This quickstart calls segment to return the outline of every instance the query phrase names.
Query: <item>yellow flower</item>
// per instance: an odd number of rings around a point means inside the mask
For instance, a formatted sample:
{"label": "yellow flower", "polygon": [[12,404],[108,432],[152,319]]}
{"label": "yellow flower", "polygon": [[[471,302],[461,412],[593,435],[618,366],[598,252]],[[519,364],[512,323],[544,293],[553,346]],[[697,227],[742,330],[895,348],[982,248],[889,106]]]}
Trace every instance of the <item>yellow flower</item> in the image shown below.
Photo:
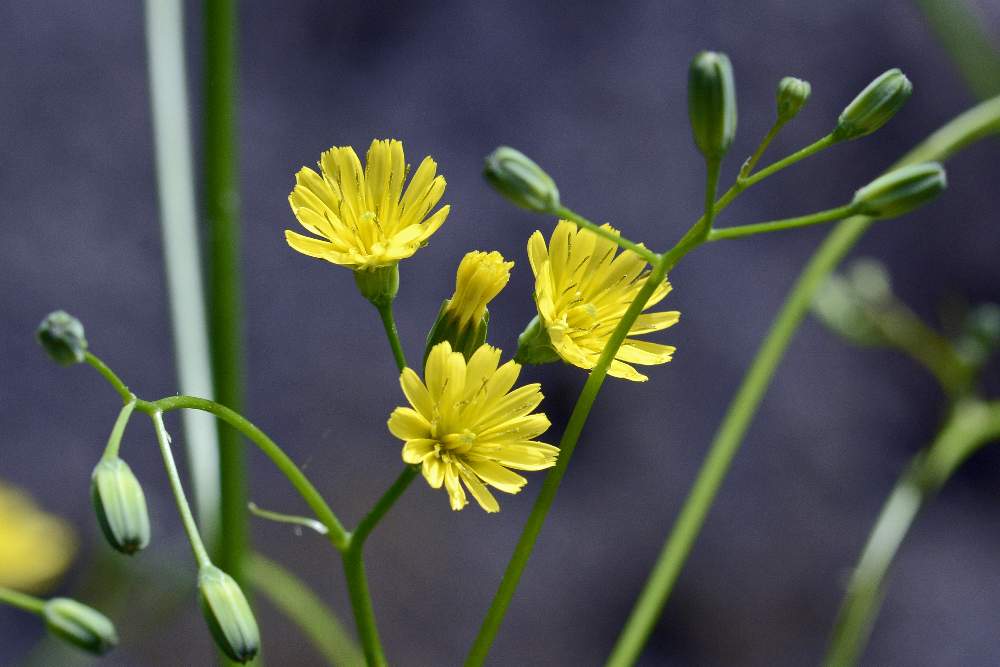
{"label": "yellow flower", "polygon": [[[547,248],[542,233],[535,231],[528,243],[529,262],[536,277],[535,298],[539,315],[552,347],[563,360],[584,369],[593,369],[613,330],[646,280],[646,262],[629,250],[615,256],[617,245],[586,230],[580,230],[571,222],[560,219]],[[676,348],[628,337],[618,351],[608,371],[611,376],[636,381],[649,379],[629,364],[653,365],[669,362]],[[627,334],[634,336],[664,329],[676,323],[681,315],[676,311],[641,314]],[[650,308],[663,299],[672,288],[665,279],[654,292],[644,308]]]}
{"label": "yellow flower", "polygon": [[464,256],[457,271],[455,292],[449,301],[446,311],[457,321],[461,329],[472,323],[477,323],[482,320],[488,304],[508,283],[514,262],[507,262],[499,252],[471,251]]}
{"label": "yellow flower", "polygon": [[408,464],[421,464],[424,477],[433,488],[446,487],[452,510],[460,510],[468,503],[463,484],[486,512],[496,512],[500,507],[486,485],[511,494],[518,493],[528,480],[510,470],[541,470],[554,465],[558,454],[557,447],[533,440],[548,429],[550,422],[544,414],[532,412],[543,399],[539,384],[530,384],[511,390],[520,372],[520,365],[511,360],[499,367],[500,349],[482,345],[468,361],[444,341],[432,349],[426,363],[425,384],[411,368],[404,368],[400,378],[402,389],[412,407],[397,407],[389,417],[388,426],[393,435],[405,441],[401,456]]}
{"label": "yellow flower", "polygon": [[60,519],[41,511],[28,496],[13,488],[0,484],[0,586],[29,591],[38,591],[50,585],[68,566],[75,551],[75,539],[69,526]]}
{"label": "yellow flower", "polygon": [[296,174],[296,185],[289,197],[291,208],[302,227],[324,240],[310,237],[286,230],[286,242],[298,252],[357,270],[368,270],[391,265],[414,254],[441,225],[449,214],[450,206],[446,205],[428,217],[441,198],[446,184],[444,177],[436,174],[436,162],[428,156],[420,164],[404,193],[403,184],[410,167],[405,163],[402,143],[397,140],[373,140],[366,157],[364,170],[352,147],[334,147],[322,154],[319,164],[321,175],[305,166]]}

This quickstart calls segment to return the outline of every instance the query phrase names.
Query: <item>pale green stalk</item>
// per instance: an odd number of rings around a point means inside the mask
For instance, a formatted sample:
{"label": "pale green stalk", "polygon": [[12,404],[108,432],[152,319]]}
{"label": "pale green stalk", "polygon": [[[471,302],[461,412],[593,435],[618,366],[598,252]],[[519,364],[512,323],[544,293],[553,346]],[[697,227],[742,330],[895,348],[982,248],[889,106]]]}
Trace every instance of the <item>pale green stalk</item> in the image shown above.
{"label": "pale green stalk", "polygon": [[843,206],[803,216],[773,221],[752,224],[720,229],[712,229],[709,233],[707,240],[712,241],[741,238],[758,234],[799,228],[842,219],[849,216],[856,209],[852,203]]}
{"label": "pale green stalk", "polygon": [[125,403],[116,420],[104,452],[101,459],[112,459],[117,457],[119,452],[124,430],[135,407],[135,400],[134,399]]}
{"label": "pale green stalk", "polygon": [[[859,215],[838,224],[810,260],[797,280],[757,353],[714,438],[705,461],[643,590],[619,637],[607,664],[613,667],[623,667],[635,663],[674,585],[752,419],[791,339],[807,312],[815,292],[873,222]],[[889,169],[934,160],[944,160],[965,146],[985,136],[1000,132],[1000,96],[971,108],[934,133]]]}
{"label": "pale green stalk", "polygon": [[996,41],[996,34],[991,35],[984,27],[985,22],[974,14],[967,0],[915,0],[931,28],[947,51],[969,88],[982,100],[1000,93],[1000,50]]}
{"label": "pale green stalk", "polygon": [[[187,96],[183,36],[183,3],[179,0],[146,0],[145,25],[160,218],[176,368],[180,393],[213,396],[196,216],[193,169],[190,142],[189,104]],[[215,535],[219,519],[219,468],[216,425],[209,415],[189,411],[183,418],[187,457],[198,516],[209,535]]]}
{"label": "pale green stalk", "polygon": [[7,587],[0,586],[0,603],[6,604],[30,613],[38,615],[42,615],[45,605],[45,600],[18,591]]}

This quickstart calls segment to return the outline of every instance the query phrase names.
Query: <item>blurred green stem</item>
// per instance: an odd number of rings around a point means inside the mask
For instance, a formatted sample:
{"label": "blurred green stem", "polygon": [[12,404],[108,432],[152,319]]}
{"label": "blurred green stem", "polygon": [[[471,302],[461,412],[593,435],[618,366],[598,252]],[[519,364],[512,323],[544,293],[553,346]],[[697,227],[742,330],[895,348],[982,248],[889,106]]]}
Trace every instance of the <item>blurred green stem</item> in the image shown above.
{"label": "blurred green stem", "polygon": [[45,605],[45,600],[18,591],[7,587],[0,586],[0,603],[6,604],[36,615],[41,615]]}
{"label": "blurred green stem", "polygon": [[974,15],[965,0],[915,0],[931,28],[950,56],[969,88],[982,100],[1000,93],[1000,53],[993,37],[983,29],[983,21]]}
{"label": "blurred green stem", "polygon": [[[807,312],[816,290],[867,230],[873,221],[862,216],[853,216],[837,225],[806,265],[790,292],[755,357],[728,409],[711,445],[707,456],[656,563],[620,635],[607,663],[611,667],[623,667],[636,662],[689,554],[754,415],[785,351]],[[970,109],[939,129],[890,168],[932,160],[944,160],[965,146],[985,136],[1000,132],[1000,96]]]}

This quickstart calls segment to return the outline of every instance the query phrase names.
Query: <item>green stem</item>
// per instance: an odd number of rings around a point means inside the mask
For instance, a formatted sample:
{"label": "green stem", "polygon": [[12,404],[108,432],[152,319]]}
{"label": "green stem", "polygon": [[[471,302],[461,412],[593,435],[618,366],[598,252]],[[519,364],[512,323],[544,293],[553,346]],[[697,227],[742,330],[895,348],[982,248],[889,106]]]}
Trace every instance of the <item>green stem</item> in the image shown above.
{"label": "green stem", "polygon": [[743,187],[749,187],[772,175],[777,172],[782,170],[833,145],[836,141],[831,133],[794,153],[774,163],[754,174],[746,178],[741,180]]}
{"label": "green stem", "polygon": [[115,422],[109,439],[102,457],[104,459],[111,459],[117,457],[124,430],[133,411],[136,406],[136,402],[134,398],[123,406]]}
{"label": "green stem", "polygon": [[125,384],[114,371],[104,363],[101,359],[88,350],[85,354],[85,362],[94,368],[115,390],[120,396],[125,404],[126,403],[136,400],[135,397]]}
{"label": "green stem", "polygon": [[616,326],[586,382],[576,403],[560,443],[560,451],[556,466],[547,474],[491,605],[465,663],[467,667],[483,664],[509,605],[567,468],[589,414],[607,374],[610,365],[639,314],[654,291],[666,277],[667,261],[662,257],[654,266],[646,281]]}
{"label": "green stem", "polygon": [[758,234],[797,228],[839,220],[851,215],[855,208],[853,204],[843,206],[803,216],[721,229],[712,229],[707,240],[712,241],[741,238]]}
{"label": "green stem", "polygon": [[977,17],[966,0],[915,0],[917,5],[968,86],[981,100],[1000,93],[1000,52],[985,25]]}
{"label": "green stem", "polygon": [[[668,598],[751,421],[792,337],[808,311],[812,299],[817,289],[869,227],[872,221],[860,216],[855,216],[840,223],[834,228],[803,270],[785,301],[729,406],[704,463],[644,588],[620,635],[607,664],[616,667],[634,664]],[[934,133],[889,169],[931,160],[943,160],[975,140],[1000,131],[1000,96],[962,114]]]}
{"label": "green stem", "polygon": [[[298,467],[277,444],[262,431],[244,417],[225,406],[206,399],[187,396],[171,396],[146,405],[150,405],[153,411],[168,411],[176,409],[194,409],[211,413],[241,433],[261,450],[287,478],[299,493],[317,517],[329,531],[328,538],[338,550],[344,551],[347,547],[349,537],[342,525],[322,496]],[[143,405],[139,405],[139,410],[148,411]]]}
{"label": "green stem", "polygon": [[300,629],[316,649],[329,664],[344,667],[359,667],[365,664],[364,656],[338,617],[313,591],[291,572],[275,562],[258,553],[251,553],[245,562],[247,577],[254,589],[266,598]]}
{"label": "green stem", "polygon": [[329,529],[321,522],[314,518],[277,512],[264,509],[258,506],[253,502],[249,502],[248,507],[249,512],[257,517],[274,522],[287,524],[295,526],[308,528],[316,532],[321,535],[329,535]]}
{"label": "green stem", "polygon": [[395,321],[391,302],[381,306],[376,306],[378,311],[398,369],[401,371],[407,366],[405,356],[398,333]]}
{"label": "green stem", "polygon": [[[208,293],[212,372],[217,401],[239,412],[243,403],[242,309],[241,296],[240,239],[238,220],[238,162],[236,130],[237,64],[236,28],[238,24],[235,0],[206,0],[204,4],[204,54],[203,83],[204,117],[202,138],[203,152],[203,173],[208,252]],[[245,453],[236,431],[224,427],[219,429],[219,465],[221,500],[221,526],[217,544],[219,565],[238,581],[242,582],[241,558],[249,547]]]}
{"label": "green stem", "polygon": [[656,262],[658,258],[657,254],[642,245],[625,238],[618,233],[596,224],[564,206],[560,206],[555,212],[558,217],[571,221],[580,227],[589,230],[599,236],[615,243],[620,247],[633,252],[652,264]]}
{"label": "green stem", "polygon": [[754,169],[769,145],[782,128],[787,121],[777,119],[760,143],[755,151],[749,159],[744,163],[739,172],[739,179],[746,179]]}
{"label": "green stem", "polygon": [[170,484],[183,525],[199,568],[211,565],[211,561],[200,535],[192,513],[189,506],[170,447],[170,437],[165,428],[161,411],[154,411],[151,416]]}
{"label": "green stem", "polygon": [[27,612],[39,615],[43,613],[46,602],[41,599],[6,587],[0,586],[0,602],[17,608]]}

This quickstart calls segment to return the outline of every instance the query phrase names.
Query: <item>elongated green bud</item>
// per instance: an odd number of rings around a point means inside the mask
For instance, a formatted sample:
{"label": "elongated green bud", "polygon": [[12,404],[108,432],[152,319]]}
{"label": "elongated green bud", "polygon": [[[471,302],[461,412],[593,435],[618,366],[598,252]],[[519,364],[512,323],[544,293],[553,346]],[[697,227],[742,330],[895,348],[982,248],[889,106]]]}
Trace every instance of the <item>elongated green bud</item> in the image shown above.
{"label": "elongated green bud", "polygon": [[938,162],[928,162],[900,168],[881,176],[856,192],[852,203],[857,213],[877,218],[889,218],[899,216],[916,208],[937,196],[947,186],[945,170]]}
{"label": "elongated green bud", "polygon": [[54,635],[84,650],[99,655],[106,653],[118,644],[118,636],[113,623],[104,615],[90,607],[68,598],[54,598],[46,602],[42,612],[46,627]]}
{"label": "elongated green bud", "polygon": [[378,308],[385,307],[391,304],[398,292],[399,280],[398,263],[369,270],[363,269],[354,271],[355,282],[361,294]]}
{"label": "elongated green bud", "polygon": [[249,605],[240,587],[232,577],[213,565],[209,564],[202,567],[199,573],[198,583],[200,602],[205,618],[215,642],[228,657],[237,662],[245,663],[254,658],[260,649],[260,638],[257,624]]}
{"label": "elongated green bud", "polygon": [[811,94],[811,86],[809,82],[793,77],[784,77],[779,83],[776,96],[777,115],[779,122],[783,123],[787,122],[796,116],[808,100]]}
{"label": "elongated green bud", "polygon": [[42,321],[37,330],[36,335],[38,341],[54,361],[62,365],[69,365],[83,362],[88,347],[83,326],[76,318],[63,311],[59,310],[51,313]]}
{"label": "elongated green bud", "polygon": [[912,92],[912,85],[905,75],[896,67],[885,72],[870,83],[844,110],[839,117],[837,126],[832,134],[837,141],[852,139],[867,135],[879,129],[894,116],[909,98]]}
{"label": "elongated green bud", "polygon": [[486,157],[483,175],[487,182],[502,195],[519,206],[532,211],[547,213],[555,212],[560,204],[559,191],[553,179],[540,167],[521,152],[506,146],[502,146]]}
{"label": "elongated green bud", "polygon": [[731,64],[727,56],[721,53],[705,51],[696,55],[690,64],[688,94],[689,116],[695,142],[701,153],[709,160],[718,160],[727,152],[735,137],[737,118],[735,91]]}
{"label": "elongated green bud", "polygon": [[110,545],[119,552],[130,555],[146,547],[150,539],[150,525],[145,497],[139,482],[126,462],[118,457],[101,460],[92,472],[91,495],[100,527]]}

